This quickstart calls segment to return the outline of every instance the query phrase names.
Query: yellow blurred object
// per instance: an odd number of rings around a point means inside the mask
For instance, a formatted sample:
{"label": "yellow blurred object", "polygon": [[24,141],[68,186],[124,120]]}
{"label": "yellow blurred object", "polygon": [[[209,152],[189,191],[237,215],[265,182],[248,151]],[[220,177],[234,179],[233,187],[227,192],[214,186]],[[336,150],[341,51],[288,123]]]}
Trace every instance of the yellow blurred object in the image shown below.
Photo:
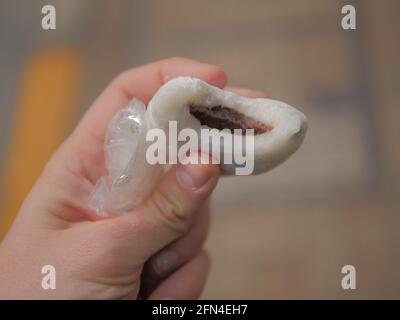
{"label": "yellow blurred object", "polygon": [[62,141],[71,122],[76,108],[81,76],[81,55],[72,48],[66,47],[48,47],[42,49],[31,56],[23,72],[17,107],[13,125],[9,150],[4,169],[3,191],[0,214],[0,239],[3,238],[13,221],[22,202],[38,177],[48,159]]}

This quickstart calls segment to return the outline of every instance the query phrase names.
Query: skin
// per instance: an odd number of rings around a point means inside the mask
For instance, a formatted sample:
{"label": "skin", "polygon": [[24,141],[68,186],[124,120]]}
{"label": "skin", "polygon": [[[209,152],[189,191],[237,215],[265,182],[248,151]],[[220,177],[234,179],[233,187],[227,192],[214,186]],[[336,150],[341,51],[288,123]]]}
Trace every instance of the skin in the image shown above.
{"label": "skin", "polygon": [[[162,84],[169,79],[179,76],[194,76],[222,89],[227,82],[225,73],[218,67],[183,58],[172,58],[125,71],[114,79],[88,110],[76,128],[50,159],[33,188],[23,203],[12,227],[0,246],[0,299],[134,299],[138,298],[161,299],[194,299],[199,297],[205,284],[209,266],[209,258],[202,248],[207,237],[210,215],[208,199],[219,178],[219,168],[215,165],[177,165],[168,172],[154,191],[142,205],[129,214],[115,218],[99,218],[84,205],[97,180],[106,173],[104,163],[103,142],[108,122],[116,112],[135,97],[147,103]],[[56,268],[56,290],[44,290],[41,286],[43,276],[42,267],[50,264]],[[262,92],[239,88],[225,88],[248,97],[263,97]]]}

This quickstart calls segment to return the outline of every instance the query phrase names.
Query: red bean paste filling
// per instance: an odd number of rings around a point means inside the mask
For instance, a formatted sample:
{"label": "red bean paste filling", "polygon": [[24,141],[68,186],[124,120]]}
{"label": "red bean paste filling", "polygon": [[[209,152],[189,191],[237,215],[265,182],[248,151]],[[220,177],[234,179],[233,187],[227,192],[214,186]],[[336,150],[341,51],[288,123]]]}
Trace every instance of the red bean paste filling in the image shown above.
{"label": "red bean paste filling", "polygon": [[205,125],[211,128],[215,128],[219,130],[226,129],[230,129],[231,133],[234,133],[233,129],[240,129],[243,136],[246,129],[254,129],[254,134],[256,135],[265,133],[273,129],[271,127],[261,122],[236,111],[230,108],[222,106],[214,106],[210,108],[202,106],[190,105],[189,108],[192,115],[200,121],[201,125]]}

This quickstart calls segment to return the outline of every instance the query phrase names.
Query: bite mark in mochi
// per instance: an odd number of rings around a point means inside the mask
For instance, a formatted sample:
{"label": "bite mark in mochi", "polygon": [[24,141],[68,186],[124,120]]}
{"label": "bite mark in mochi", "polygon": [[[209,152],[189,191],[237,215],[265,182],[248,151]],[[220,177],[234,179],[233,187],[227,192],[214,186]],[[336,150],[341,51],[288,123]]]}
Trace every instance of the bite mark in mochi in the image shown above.
{"label": "bite mark in mochi", "polygon": [[246,133],[245,129],[254,129],[254,134],[256,135],[265,133],[271,131],[272,127],[259,121],[247,116],[232,109],[227,107],[221,106],[214,106],[210,108],[202,106],[194,105],[189,105],[190,112],[193,116],[200,121],[201,125],[205,125],[211,128],[215,128],[219,130],[230,129],[231,133],[234,133],[234,129],[241,129],[242,136]]}

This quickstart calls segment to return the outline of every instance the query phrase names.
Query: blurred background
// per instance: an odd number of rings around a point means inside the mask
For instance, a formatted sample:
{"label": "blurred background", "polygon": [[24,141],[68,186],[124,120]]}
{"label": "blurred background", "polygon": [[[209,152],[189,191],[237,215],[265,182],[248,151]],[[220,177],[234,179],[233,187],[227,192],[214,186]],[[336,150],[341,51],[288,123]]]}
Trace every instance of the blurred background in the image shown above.
{"label": "blurred background", "polygon": [[[184,56],[224,67],[229,77],[229,84],[264,90],[270,97],[288,102],[303,111],[309,117],[309,130],[303,147],[288,161],[266,176],[223,178],[215,192],[213,221],[207,246],[214,264],[202,298],[250,299],[303,298],[400,298],[400,124],[400,65],[399,22],[400,2],[396,0],[341,1],[337,0],[189,1],[178,0],[158,1],[110,1],[90,0],[48,1],[0,0],[0,201],[0,237],[6,233],[21,203],[49,157],[75,125],[83,113],[111,79],[124,69],[172,56]],[[41,27],[41,8],[48,3],[57,9],[57,30],[44,31]],[[341,289],[341,267],[349,263],[357,269],[357,290]],[[357,11],[357,30],[343,30],[341,9],[344,4],[353,4]]]}

